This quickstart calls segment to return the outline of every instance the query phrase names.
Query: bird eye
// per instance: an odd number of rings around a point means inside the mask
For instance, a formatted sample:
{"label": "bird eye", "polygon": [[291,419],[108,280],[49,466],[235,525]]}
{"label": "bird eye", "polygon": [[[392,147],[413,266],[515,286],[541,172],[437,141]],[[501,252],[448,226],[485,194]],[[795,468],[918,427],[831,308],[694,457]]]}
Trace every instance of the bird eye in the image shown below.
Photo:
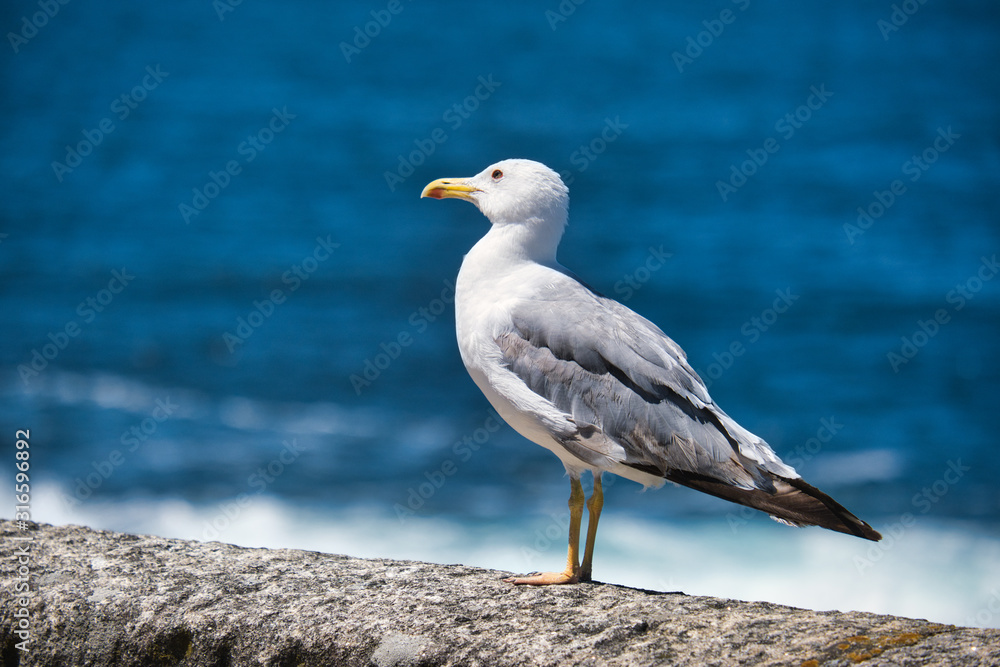
{"label": "bird eye", "polygon": [[503,173],[501,170],[497,169],[492,172],[492,176],[493,180],[498,180],[502,178],[503,177]]}

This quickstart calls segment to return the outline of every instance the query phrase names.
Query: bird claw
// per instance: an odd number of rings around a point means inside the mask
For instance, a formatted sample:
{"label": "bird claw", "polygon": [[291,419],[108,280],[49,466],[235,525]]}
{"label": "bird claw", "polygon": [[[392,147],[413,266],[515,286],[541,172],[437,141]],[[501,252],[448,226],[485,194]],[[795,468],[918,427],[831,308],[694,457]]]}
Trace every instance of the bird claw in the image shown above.
{"label": "bird claw", "polygon": [[549,572],[523,577],[512,577],[504,579],[504,582],[516,585],[531,585],[535,586],[569,584],[575,584],[580,582],[580,577],[576,574],[567,572]]}

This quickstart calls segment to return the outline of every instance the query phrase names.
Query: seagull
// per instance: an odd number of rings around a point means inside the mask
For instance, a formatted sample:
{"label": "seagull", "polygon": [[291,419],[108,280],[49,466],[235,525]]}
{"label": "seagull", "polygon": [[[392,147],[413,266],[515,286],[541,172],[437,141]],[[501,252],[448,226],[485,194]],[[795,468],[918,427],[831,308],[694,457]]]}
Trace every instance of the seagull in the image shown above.
{"label": "seagull", "polygon": [[[562,461],[571,483],[568,561],[565,570],[505,579],[516,585],[568,584],[591,581],[594,544],[603,503],[602,474],[608,472],[656,488],[669,481],[762,511],[782,523],[795,526],[815,525],[877,542],[881,535],[826,494],[802,480],[793,468],[782,462],[765,441],[739,425],[714,402],[680,346],[654,324],[623,305],[594,291],[555,260],[568,218],[569,190],[555,171],[536,161],[509,158],[492,165],[473,177],[436,179],[424,188],[420,197],[461,199],[476,205],[492,226],[467,254],[458,273],[455,298],[457,338],[462,359],[472,379],[502,418],[523,437],[553,452]],[[590,514],[582,562],[578,548],[584,505]],[[588,470],[593,476],[593,493],[586,502],[580,476]]]}

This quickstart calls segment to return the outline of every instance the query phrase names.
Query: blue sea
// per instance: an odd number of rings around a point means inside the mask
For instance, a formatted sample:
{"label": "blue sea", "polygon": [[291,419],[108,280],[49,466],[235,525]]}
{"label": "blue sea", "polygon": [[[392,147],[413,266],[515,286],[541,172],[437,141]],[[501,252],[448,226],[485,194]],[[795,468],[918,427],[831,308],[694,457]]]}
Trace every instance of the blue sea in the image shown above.
{"label": "blue sea", "polygon": [[[886,535],[876,544],[817,529],[791,529],[737,506],[673,486],[644,492],[629,480],[608,480],[594,573],[598,580],[653,589],[784,603],[818,609],[858,609],[1000,628],[1000,455],[997,447],[1000,311],[1000,7],[984,1],[766,3],[744,0],[658,5],[572,0],[474,5],[383,0],[370,3],[193,1],[135,4],[11,0],[2,6],[0,129],[0,478],[14,483],[16,432],[30,431],[30,516],[38,521],[242,544],[475,565],[517,572],[561,568],[565,551],[568,484],[558,460],[499,421],[462,367],[454,336],[453,284],[463,255],[487,229],[486,219],[464,202],[419,200],[421,188],[434,178],[470,175],[505,157],[534,158],[561,172],[571,189],[571,212],[559,260],[594,286],[657,323],[683,346],[719,404],[800,472]],[[14,499],[7,497],[0,516],[14,517]]]}

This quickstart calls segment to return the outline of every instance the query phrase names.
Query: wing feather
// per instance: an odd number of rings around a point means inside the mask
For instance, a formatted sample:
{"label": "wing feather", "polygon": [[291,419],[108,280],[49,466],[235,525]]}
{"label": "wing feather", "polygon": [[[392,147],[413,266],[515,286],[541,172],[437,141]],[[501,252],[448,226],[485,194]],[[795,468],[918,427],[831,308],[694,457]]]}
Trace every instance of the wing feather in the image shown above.
{"label": "wing feather", "polygon": [[766,442],[740,426],[715,404],[681,348],[655,325],[619,303],[605,298],[567,276],[565,281],[555,281],[531,299],[518,301],[510,310],[512,328],[496,336],[504,367],[522,381],[527,388],[563,413],[573,430],[557,436],[565,449],[584,462],[604,470],[607,460],[772,514],[773,518],[795,525],[817,525],[876,541],[879,534],[828,496],[803,481],[793,469],[781,462]]}
{"label": "wing feather", "polygon": [[626,456],[619,463],[666,477],[672,469],[708,475],[743,488],[771,488],[769,472],[796,478],[795,471],[781,463],[764,441],[741,428],[712,401],[701,379],[688,363],[683,350],[655,325],[615,301],[602,297],[578,284],[550,284],[540,298],[519,302],[511,311],[513,329],[497,337],[505,365],[531,389],[571,417],[578,426],[589,425],[622,448]]}

